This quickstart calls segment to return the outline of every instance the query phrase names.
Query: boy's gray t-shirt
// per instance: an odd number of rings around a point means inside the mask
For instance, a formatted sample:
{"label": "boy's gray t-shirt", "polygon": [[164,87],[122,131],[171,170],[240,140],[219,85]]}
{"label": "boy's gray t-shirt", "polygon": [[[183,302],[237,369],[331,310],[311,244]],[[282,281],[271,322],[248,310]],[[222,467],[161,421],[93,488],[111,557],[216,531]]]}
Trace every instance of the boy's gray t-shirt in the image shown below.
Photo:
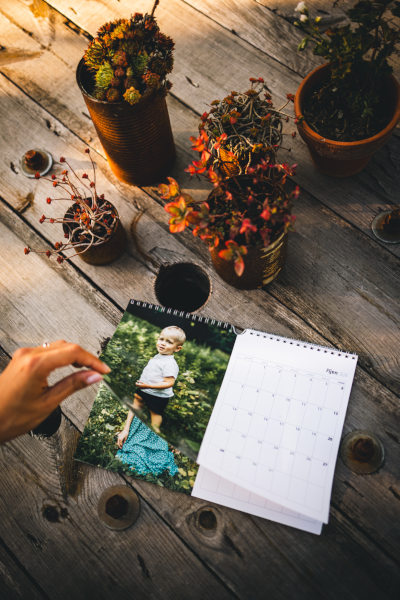
{"label": "boy's gray t-shirt", "polygon": [[[176,380],[179,370],[178,365],[173,355],[164,355],[158,354],[151,358],[141,373],[139,380],[149,384],[157,384],[162,382],[164,377],[174,377]],[[161,397],[173,397],[173,386],[163,389],[142,388],[143,391],[149,394]]]}

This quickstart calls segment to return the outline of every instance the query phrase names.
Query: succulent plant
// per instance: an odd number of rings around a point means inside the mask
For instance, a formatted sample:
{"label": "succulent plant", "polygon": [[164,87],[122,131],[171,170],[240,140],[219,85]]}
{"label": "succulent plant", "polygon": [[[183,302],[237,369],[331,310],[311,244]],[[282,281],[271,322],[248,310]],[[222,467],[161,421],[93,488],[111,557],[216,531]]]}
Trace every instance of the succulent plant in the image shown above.
{"label": "succulent plant", "polygon": [[129,19],[119,19],[105,24],[97,31],[97,36],[89,45],[84,55],[84,61],[87,68],[94,73],[94,88],[92,94],[97,99],[112,102],[116,102],[124,100],[132,104],[136,104],[145,95],[157,90],[165,94],[172,86],[166,78],[167,74],[171,72],[173,65],[173,53],[174,43],[172,39],[160,32],[153,13],[160,1],[155,0],[151,14],[136,13]]}
{"label": "succulent plant", "polygon": [[212,165],[226,176],[244,174],[251,164],[257,163],[261,158],[267,158],[274,162],[276,153],[282,143],[282,128],[283,120],[289,120],[289,116],[281,112],[294,97],[289,93],[285,104],[279,109],[274,108],[269,89],[262,78],[250,78],[251,88],[243,93],[233,91],[222,100],[213,100],[210,110],[202,115],[199,129],[205,131],[208,137],[207,148],[211,154]]}

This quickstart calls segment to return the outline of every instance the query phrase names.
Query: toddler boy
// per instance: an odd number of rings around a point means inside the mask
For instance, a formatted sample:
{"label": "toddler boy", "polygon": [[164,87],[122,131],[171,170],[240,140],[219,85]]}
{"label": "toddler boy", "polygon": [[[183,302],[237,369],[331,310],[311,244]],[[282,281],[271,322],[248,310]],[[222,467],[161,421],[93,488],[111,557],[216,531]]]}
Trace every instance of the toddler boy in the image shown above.
{"label": "toddler boy", "polygon": [[170,326],[163,329],[160,333],[156,343],[158,354],[151,358],[143,370],[138,381],[136,382],[137,390],[134,396],[133,407],[140,411],[144,402],[150,412],[151,424],[154,430],[159,434],[164,411],[169,401],[173,396],[173,387],[179,371],[178,365],[173,355],[180,350],[186,339],[184,331],[180,328],[176,326]]}

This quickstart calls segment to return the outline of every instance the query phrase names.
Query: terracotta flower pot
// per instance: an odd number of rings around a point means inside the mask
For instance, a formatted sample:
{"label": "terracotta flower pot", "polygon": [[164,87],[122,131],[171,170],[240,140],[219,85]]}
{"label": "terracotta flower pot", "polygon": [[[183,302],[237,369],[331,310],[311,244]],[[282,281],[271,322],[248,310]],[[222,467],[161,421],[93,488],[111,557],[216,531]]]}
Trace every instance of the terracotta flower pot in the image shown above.
{"label": "terracotta flower pot", "polygon": [[[385,97],[387,104],[387,113],[391,117],[385,128],[375,135],[365,139],[352,142],[344,142],[327,139],[310,128],[305,119],[301,120],[297,125],[299,133],[307,145],[313,160],[319,170],[323,173],[337,177],[345,177],[356,174],[365,168],[374,153],[386,143],[400,118],[400,85],[394,77],[390,76],[387,83],[387,90]],[[325,64],[315,69],[304,78],[296,92],[294,105],[296,118],[303,117],[304,103],[313,90],[317,89],[329,75],[329,66]]]}
{"label": "terracotta flower pot", "polygon": [[[84,246],[80,246],[77,242],[73,245],[80,258],[85,262],[92,265],[105,265],[110,263],[117,259],[124,253],[126,246],[126,235],[115,208],[110,202],[106,201],[113,208],[117,215],[115,222],[111,226],[112,231],[110,235],[106,237],[103,242],[91,246],[85,251]],[[63,223],[62,227],[65,234],[73,232],[75,228],[73,223]],[[78,205],[76,202],[65,212],[65,218],[70,219]],[[85,200],[90,202],[90,199]]]}
{"label": "terracotta flower pot", "polygon": [[283,232],[275,241],[265,248],[250,247],[247,254],[243,256],[245,267],[243,274],[240,277],[235,273],[233,261],[229,261],[219,257],[218,253],[223,247],[221,245],[211,250],[211,256],[214,268],[222,279],[234,287],[241,289],[253,289],[260,288],[268,284],[274,280],[282,269],[284,265],[286,257],[288,236],[287,232]]}
{"label": "terracotta flower pot", "polygon": [[175,158],[175,150],[165,96],[156,92],[144,97],[134,106],[125,101],[113,103],[98,100],[90,95],[94,87],[92,74],[86,67],[82,58],[78,66],[76,75],[78,84],[95,127],[108,159],[110,165],[115,174],[122,180],[135,185],[146,185],[154,183],[163,178],[170,170]]}

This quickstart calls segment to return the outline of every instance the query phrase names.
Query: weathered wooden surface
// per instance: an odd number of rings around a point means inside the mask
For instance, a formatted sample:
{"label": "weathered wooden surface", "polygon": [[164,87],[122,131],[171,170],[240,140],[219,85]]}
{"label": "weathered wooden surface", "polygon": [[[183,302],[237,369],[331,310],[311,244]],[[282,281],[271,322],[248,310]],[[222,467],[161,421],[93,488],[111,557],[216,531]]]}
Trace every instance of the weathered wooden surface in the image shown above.
{"label": "weathered wooden surface", "polygon": [[[218,526],[213,532],[199,530],[196,514],[205,503],[179,496],[178,500],[181,512],[176,510],[177,502],[176,494],[162,490],[162,499],[159,489],[147,484],[134,482],[134,486],[162,517],[196,552],[213,569],[217,563],[219,576],[224,576],[226,583],[234,587],[239,596],[246,597],[246,589],[256,595],[259,581],[263,576],[265,565],[259,558],[262,547],[264,559],[269,561],[268,588],[272,594],[278,584],[284,593],[294,593],[298,581],[297,576],[288,579],[284,572],[291,557],[288,548],[297,548],[299,541],[304,534],[219,508],[216,511]],[[363,478],[367,488],[360,487],[355,476],[349,478],[349,471],[339,463],[336,484],[340,489],[334,492],[333,503],[334,509],[333,518],[326,531],[333,527],[340,531],[343,537],[339,544],[335,539],[321,548],[318,538],[307,536],[307,548],[302,548],[296,557],[297,564],[306,572],[318,546],[318,561],[311,570],[313,583],[305,581],[301,584],[310,594],[317,591],[322,594],[323,585],[327,580],[327,566],[334,560],[336,564],[340,557],[341,569],[352,560],[356,549],[370,563],[376,559],[377,550],[362,532],[360,525],[367,530],[372,526],[374,534],[378,519],[380,531],[387,533],[379,541],[386,546],[386,552],[394,554],[388,545],[388,539],[392,524],[390,487],[397,484],[390,472],[395,469],[394,463],[386,473],[381,473],[382,482],[373,486],[374,492],[387,497],[386,503],[381,498],[382,515],[375,516],[375,507],[370,504],[372,478]],[[63,298],[65,303],[79,304],[80,313],[66,320],[64,305],[54,302],[51,321],[46,321],[44,334],[50,339],[68,334],[81,343],[88,334],[79,323],[82,319],[87,323],[95,323],[99,337],[106,337],[114,329],[115,309],[95,301],[94,312],[90,305],[90,286],[81,284],[80,289],[83,298],[79,301],[72,284],[75,275],[73,267],[68,267],[52,286],[54,298]],[[74,501],[79,502],[80,511],[93,510],[100,491],[115,482],[117,476],[88,467],[82,467],[83,472],[97,478],[91,489],[92,493],[67,494],[64,505],[53,491],[48,504],[71,511],[75,508]],[[33,316],[28,331],[35,342],[35,331],[44,323],[41,312],[43,288],[40,282],[54,276],[51,270],[57,272],[45,258],[35,257],[35,280],[30,281],[29,302]],[[373,586],[379,592],[380,571],[384,568],[389,582],[394,563],[385,554],[380,553],[379,570],[370,569],[366,571],[363,565],[354,565],[348,583],[348,597],[364,586],[366,591]],[[83,399],[71,398],[64,403],[64,411],[70,415],[70,402],[74,402],[70,417],[76,421],[79,429],[83,428],[93,397],[93,389],[86,393],[88,400],[83,404]],[[369,399],[374,393],[373,386],[364,383],[360,390],[356,384],[353,393],[359,401],[353,404],[368,409],[371,421],[363,421],[366,427],[373,426],[375,418],[373,411],[374,403]],[[19,263],[26,258],[11,251],[16,245],[7,236],[8,230],[2,230],[2,238],[10,251],[3,256],[4,264],[13,265],[13,270],[20,271]],[[24,314],[27,310],[26,299],[15,281],[13,313]],[[72,491],[86,482],[78,467],[73,476],[68,476],[60,487]],[[26,341],[19,336],[21,324],[17,322],[9,328],[10,337],[9,346],[14,347]],[[40,472],[46,473],[53,479],[54,466],[41,463],[36,472],[36,481],[48,489],[49,483],[40,480]],[[25,453],[30,464],[32,438],[26,437],[11,444],[28,444]],[[57,465],[70,472],[71,452],[69,458],[59,457]],[[351,508],[356,526],[342,514],[348,503]],[[387,419],[391,422],[390,413],[393,402],[389,394],[385,404]],[[82,582],[82,574],[76,573],[76,580],[83,594],[86,589]],[[240,567],[246,568],[252,581],[243,580]],[[6,226],[12,217],[7,209],[3,213]],[[34,529],[27,532],[37,541],[32,543],[41,544]],[[46,589],[51,597],[55,594],[50,580]],[[365,520],[365,510],[372,511],[373,522],[369,525],[370,515]],[[32,233],[27,243],[38,243],[37,236]],[[346,529],[352,531],[358,539],[356,546]],[[285,559],[281,560],[274,555],[277,546]],[[35,562],[35,572],[47,573]],[[89,350],[98,351],[98,338]],[[68,440],[67,449],[75,446],[72,438]],[[352,428],[353,417],[350,411],[348,427]],[[4,540],[14,548],[12,538],[8,537]],[[7,466],[11,467],[11,458],[6,454]],[[43,517],[38,509],[37,518],[40,522]],[[389,437],[385,443],[387,449],[391,446]],[[36,501],[39,506],[44,503],[43,498]],[[330,586],[334,583],[335,574],[333,571]],[[71,559],[68,555],[64,559],[67,565]],[[30,564],[25,557],[24,563],[28,569]],[[115,554],[115,547],[111,546],[110,552]],[[50,441],[42,443],[49,448]],[[54,490],[54,480],[49,490]],[[11,286],[4,281],[6,289]],[[258,521],[256,530],[253,521]],[[135,545],[140,543],[135,536]],[[247,561],[243,567],[244,555]],[[283,577],[285,584],[279,583]],[[105,534],[101,529],[102,540]],[[213,552],[210,557],[210,544]],[[232,520],[226,515],[233,515]]]}
{"label": "weathered wooden surface", "polygon": [[[382,440],[386,453],[385,465],[374,476],[356,476],[338,459],[333,491],[330,521],[321,538],[129,479],[142,500],[142,513],[134,527],[121,533],[107,531],[96,516],[97,501],[104,488],[124,480],[117,475],[73,462],[72,454],[93,402],[94,389],[74,395],[63,403],[64,420],[59,431],[47,441],[25,436],[1,448],[1,484],[0,571],[5,598],[85,598],[92,594],[102,598],[133,595],[139,598],[201,598],[205,596],[249,598],[361,598],[394,598],[399,582],[397,567],[399,541],[395,526],[399,516],[400,494],[398,460],[399,327],[399,248],[378,243],[368,228],[375,213],[396,203],[400,178],[400,145],[397,136],[373,160],[367,171],[349,180],[339,181],[317,174],[300,139],[293,140],[290,160],[299,163],[297,179],[304,190],[297,206],[298,225],[291,237],[288,263],[280,278],[265,290],[241,293],[227,286],[212,272],[206,248],[189,234],[173,237],[168,231],[167,216],[153,187],[142,190],[119,183],[110,171],[75,82],[75,69],[91,34],[106,20],[151,8],[150,0],[132,3],[127,0],[77,1],[10,0],[0,6],[0,106],[2,118],[0,133],[0,281],[2,314],[0,368],[17,347],[62,337],[75,340],[95,353],[112,333],[130,297],[156,302],[153,285],[161,261],[191,260],[203,265],[212,280],[213,292],[202,312],[233,323],[357,351],[360,357],[344,430],[370,429]],[[265,75],[277,103],[297,87],[301,76],[316,63],[311,53],[298,56],[295,49],[299,38],[280,2],[168,0],[157,9],[160,25],[176,42],[174,85],[168,104],[179,157],[172,173],[196,194],[206,193],[181,172],[191,157],[188,137],[196,132],[198,116],[212,99],[246,86],[249,75]],[[146,210],[135,230],[139,244],[154,260],[148,263],[131,238],[127,254],[110,267],[94,268],[77,259],[61,266],[40,256],[23,254],[23,246],[43,247],[59,238],[59,232],[38,223],[40,215],[54,211],[43,202],[48,193],[46,182],[24,179],[17,163],[29,146],[49,148],[55,158],[64,155],[82,166],[87,164],[84,141],[92,147],[98,171],[99,187],[117,206],[127,231],[141,207]],[[198,516],[203,509],[214,511],[216,526],[208,531],[200,526]],[[57,520],[48,521],[48,505],[57,512]]]}

